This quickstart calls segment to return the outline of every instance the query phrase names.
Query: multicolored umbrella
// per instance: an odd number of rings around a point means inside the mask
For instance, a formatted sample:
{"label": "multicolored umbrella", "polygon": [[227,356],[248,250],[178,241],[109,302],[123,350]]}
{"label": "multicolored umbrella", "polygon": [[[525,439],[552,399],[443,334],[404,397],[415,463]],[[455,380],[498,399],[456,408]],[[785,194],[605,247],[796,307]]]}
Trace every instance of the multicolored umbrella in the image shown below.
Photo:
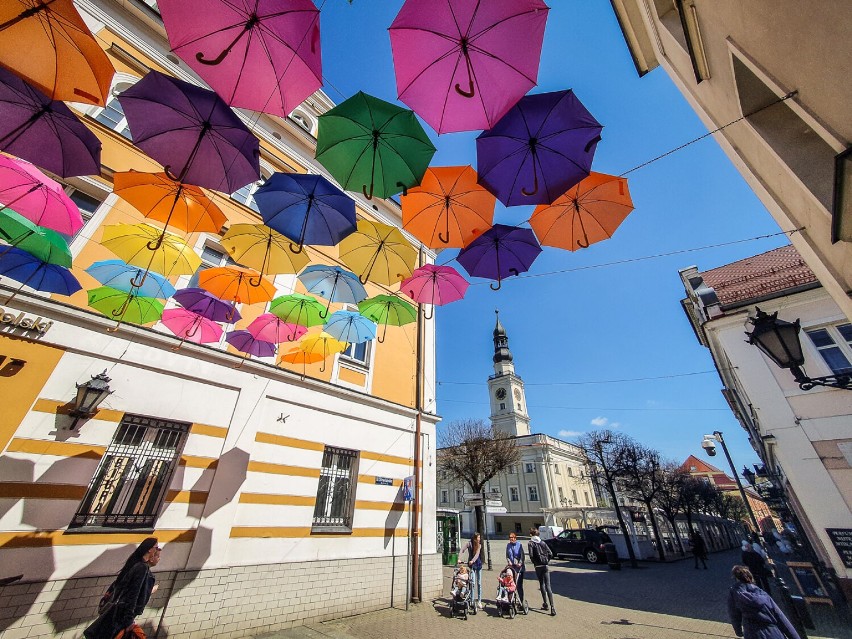
{"label": "multicolored umbrella", "polygon": [[28,286],[38,291],[55,293],[68,296],[83,288],[67,268],[45,262],[25,251],[15,247],[7,248],[0,259],[0,276],[7,277],[22,284],[20,288],[7,299],[6,303],[10,302],[24,286]]}
{"label": "multicolored umbrella", "polygon": [[350,343],[360,343],[370,341],[376,338],[376,323],[357,312],[340,310],[331,314],[322,331],[341,342]]}
{"label": "multicolored umbrella", "polygon": [[[303,367],[302,379],[304,379],[306,375],[306,365],[317,363],[325,359],[320,353],[306,352],[300,349],[295,349],[286,353],[280,357],[277,363],[280,366],[282,362],[293,364],[301,364]],[[323,368],[321,372],[325,371],[323,366]]]}
{"label": "multicolored umbrella", "polygon": [[119,260],[102,260],[94,263],[84,270],[101,284],[126,293],[133,293],[137,296],[166,299],[177,293],[174,287],[166,278],[151,272],[140,286],[135,286],[133,282],[138,281],[143,272],[141,267],[131,265]]}
{"label": "multicolored umbrella", "polygon": [[[31,254],[39,260],[60,266],[70,268],[72,264],[72,257],[66,240],[55,231],[37,226],[11,209],[7,208],[0,211],[0,239],[15,247],[23,250]],[[0,248],[0,257],[9,249]]]}
{"label": "multicolored umbrella", "polygon": [[358,279],[364,284],[369,281],[387,285],[392,285],[409,276],[414,269],[419,253],[405,238],[397,227],[361,219],[357,224],[357,232],[342,240],[339,247],[339,259],[354,272],[358,274]]}
{"label": "multicolored umbrella", "polygon": [[164,166],[166,174],[175,181],[231,193],[246,185],[259,179],[259,141],[220,97],[213,92],[156,71],[150,71],[145,77],[118,96],[132,134],[134,144]]}
{"label": "multicolored umbrella", "polygon": [[170,330],[174,335],[181,338],[181,342],[175,350],[179,349],[184,341],[200,344],[215,343],[219,341],[223,332],[222,328],[216,322],[201,314],[193,312],[184,308],[172,308],[164,310],[161,320],[164,326]]}
{"label": "multicolored umbrella", "polygon": [[265,224],[297,243],[297,247],[291,244],[291,250],[295,253],[302,252],[304,244],[328,246],[333,246],[356,230],[355,201],[321,175],[309,174],[274,173],[253,195]]}
{"label": "multicolored umbrella", "polygon": [[319,11],[311,0],[159,0],[158,4],[172,49],[180,57],[231,105],[285,117],[322,86],[322,73],[319,28]]}
{"label": "multicolored umbrella", "polygon": [[477,182],[477,175],[471,166],[429,167],[419,186],[410,189],[401,199],[403,218],[403,227],[430,248],[464,247],[491,226],[493,221],[496,198]]}
{"label": "multicolored umbrella", "polygon": [[[439,266],[431,264],[425,264],[414,271],[412,275],[401,283],[400,290],[420,304],[428,304],[434,306],[447,304],[462,299],[466,293],[469,283],[453,268],[449,266]],[[434,309],[425,319],[431,319]]]}
{"label": "multicolored umbrella", "polygon": [[225,336],[226,341],[232,346],[245,354],[237,368],[241,367],[248,355],[252,355],[258,357],[271,357],[275,355],[275,344],[257,339],[248,330],[237,330],[227,333]]}
{"label": "multicolored umbrella", "polygon": [[[141,286],[150,270],[165,276],[193,274],[201,264],[200,258],[186,242],[173,234],[165,233],[153,226],[143,223],[135,224],[116,224],[103,227],[103,235],[100,243],[125,262],[134,266],[139,266],[145,269],[140,279],[132,281],[134,286]],[[152,246],[156,247],[153,251]]]}
{"label": "multicolored umbrella", "polygon": [[417,310],[409,303],[394,295],[379,295],[362,301],[358,305],[361,315],[376,323],[384,326],[382,336],[376,339],[379,343],[383,343],[385,339],[388,325],[401,326],[415,322],[417,318]]}
{"label": "multicolored umbrella", "polygon": [[227,266],[204,269],[199,275],[198,283],[200,287],[210,292],[221,299],[231,301],[235,304],[239,303],[252,304],[271,301],[275,297],[276,289],[272,283],[261,277],[260,273],[252,269],[235,266]]}
{"label": "multicolored umbrella", "polygon": [[507,206],[535,204],[550,204],[589,174],[602,127],[570,90],[524,96],[493,128],[479,135],[476,141],[479,182]]}
{"label": "multicolored umbrella", "polygon": [[491,285],[492,290],[499,290],[502,284],[502,279],[527,271],[542,250],[531,229],[497,224],[480,236],[458,254],[457,260],[471,276],[497,280],[497,286]]}
{"label": "multicolored umbrella", "polygon": [[[302,253],[295,253],[290,250],[290,241],[278,232],[263,224],[233,224],[221,239],[221,244],[236,262],[242,265],[257,269],[261,275],[286,273],[295,274],[310,263],[310,258]],[[259,285],[259,279],[252,282]]]}
{"label": "multicolored umbrella", "polygon": [[88,305],[111,319],[115,319],[119,323],[125,321],[140,325],[152,323],[160,319],[164,311],[164,304],[156,299],[145,297],[104,286],[88,291]]}
{"label": "multicolored umbrella", "polygon": [[221,300],[210,292],[200,288],[187,288],[179,290],[171,297],[185,309],[201,316],[214,322],[238,322],[241,318],[240,313],[230,304]]}
{"label": "multicolored umbrella", "polygon": [[101,142],[64,103],[53,100],[6,69],[0,68],[0,150],[31,162],[62,177],[100,174]]}
{"label": "multicolored umbrella", "polygon": [[548,7],[540,0],[517,0],[498,2],[483,2],[479,0],[406,0],[389,30],[394,59],[398,97],[440,133],[491,128],[510,108],[536,84]]}
{"label": "multicolored umbrella", "polygon": [[304,338],[300,343],[300,349],[307,353],[320,356],[323,361],[323,365],[320,369],[320,372],[325,372],[325,362],[330,355],[342,352],[348,347],[346,343],[338,340],[325,333],[321,333],[318,335]]}
{"label": "multicolored umbrella", "polygon": [[328,300],[324,313],[319,314],[323,318],[327,317],[331,302],[356,304],[368,296],[366,291],[356,275],[337,266],[317,265],[310,265],[297,276],[306,288],[308,292],[313,293]]}
{"label": "multicolored umbrella", "polygon": [[573,251],[609,238],[634,208],[629,192],[626,178],[592,172],[589,176],[560,197],[551,205],[543,205],[536,208],[530,220],[530,224],[541,244]]}
{"label": "multicolored umbrella", "polygon": [[285,323],[309,327],[324,324],[326,315],[326,307],[313,297],[294,293],[276,298],[270,304],[269,311]]}
{"label": "multicolored umbrella", "polygon": [[273,313],[266,313],[259,316],[248,325],[247,330],[257,339],[276,344],[286,342],[293,342],[301,338],[307,331],[307,326],[284,322],[278,316]]}
{"label": "multicolored umbrella", "polygon": [[417,120],[413,112],[360,92],[319,117],[316,153],[315,157],[335,178],[347,190],[362,192],[368,199],[374,197],[387,198],[419,183],[436,149]]}
{"label": "multicolored umbrella", "polygon": [[21,215],[37,225],[51,229],[70,237],[82,228],[83,220],[78,208],[66,194],[62,186],[57,182],[48,177],[32,164],[8,156],[0,155],[0,210],[11,206]]}
{"label": "multicolored umbrella", "polygon": [[74,6],[72,0],[7,0],[0,4],[0,64],[24,78],[39,90],[54,99],[105,106],[106,101],[115,71],[106,54],[96,41]]}

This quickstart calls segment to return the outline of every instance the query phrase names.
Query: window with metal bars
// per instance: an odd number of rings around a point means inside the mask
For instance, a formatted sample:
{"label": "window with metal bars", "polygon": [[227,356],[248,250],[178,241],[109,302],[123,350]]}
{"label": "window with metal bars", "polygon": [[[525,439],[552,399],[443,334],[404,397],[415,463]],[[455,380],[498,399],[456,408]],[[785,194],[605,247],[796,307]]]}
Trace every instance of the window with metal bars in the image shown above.
{"label": "window with metal bars", "polygon": [[125,415],[104,455],[84,498],[68,528],[89,527],[114,528],[122,529],[153,528],[188,435],[190,424],[133,415]]}
{"label": "window with metal bars", "polygon": [[355,489],[357,485],[358,451],[325,446],[313,519],[313,529],[321,531],[351,531],[355,497]]}

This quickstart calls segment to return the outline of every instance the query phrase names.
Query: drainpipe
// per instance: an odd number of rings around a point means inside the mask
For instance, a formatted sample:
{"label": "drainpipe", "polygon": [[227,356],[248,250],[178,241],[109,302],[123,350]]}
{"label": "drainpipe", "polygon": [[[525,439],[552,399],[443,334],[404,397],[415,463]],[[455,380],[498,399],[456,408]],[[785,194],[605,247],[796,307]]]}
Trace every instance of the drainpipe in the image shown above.
{"label": "drainpipe", "polygon": [[[412,503],[413,517],[411,537],[412,543],[411,588],[410,599],[412,603],[419,603],[421,599],[420,558],[420,548],[421,466],[422,414],[423,410],[422,403],[422,381],[424,372],[423,353],[423,333],[424,325],[422,304],[418,304],[418,313],[416,325],[416,368],[415,391],[415,406],[416,410],[414,452],[414,498]],[[424,260],[422,245],[419,252],[419,264],[422,265]]]}

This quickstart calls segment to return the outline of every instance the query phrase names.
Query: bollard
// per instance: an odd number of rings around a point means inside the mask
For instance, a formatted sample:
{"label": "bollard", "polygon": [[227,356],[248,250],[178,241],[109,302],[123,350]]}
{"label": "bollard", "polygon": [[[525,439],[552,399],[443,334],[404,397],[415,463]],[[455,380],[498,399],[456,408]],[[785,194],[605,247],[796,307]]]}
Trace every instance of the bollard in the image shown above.
{"label": "bollard", "polygon": [[[793,596],[783,579],[779,577],[776,579],[780,592],[780,596],[786,609],[790,616],[790,621],[797,631],[801,639],[809,639],[805,627],[812,629],[814,628],[813,622],[807,609],[807,605],[801,596]],[[799,603],[795,602],[799,599]],[[803,609],[800,609],[800,604]]]}
{"label": "bollard", "polygon": [[611,543],[604,544],[604,549],[606,556],[608,565],[611,570],[621,570],[621,565],[615,545]]}

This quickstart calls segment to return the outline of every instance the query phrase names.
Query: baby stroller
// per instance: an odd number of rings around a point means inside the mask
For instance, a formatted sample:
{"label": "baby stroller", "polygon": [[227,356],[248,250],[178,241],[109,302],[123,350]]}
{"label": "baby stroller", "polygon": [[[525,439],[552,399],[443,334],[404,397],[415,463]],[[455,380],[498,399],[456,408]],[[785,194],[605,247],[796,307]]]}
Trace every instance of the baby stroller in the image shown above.
{"label": "baby stroller", "polygon": [[462,619],[467,620],[469,614],[475,615],[477,612],[469,572],[468,573],[468,578],[462,586],[457,583],[461,568],[468,565],[461,563],[457,565],[453,574],[452,581],[452,590],[451,615],[453,618],[458,614]]}
{"label": "baby stroller", "polygon": [[[498,581],[497,597],[496,598],[497,607],[501,617],[509,616],[509,618],[514,618],[518,612],[523,610],[516,590],[517,576],[515,571],[511,566],[507,566],[500,574]],[[511,579],[507,585],[506,575],[511,575]]]}

